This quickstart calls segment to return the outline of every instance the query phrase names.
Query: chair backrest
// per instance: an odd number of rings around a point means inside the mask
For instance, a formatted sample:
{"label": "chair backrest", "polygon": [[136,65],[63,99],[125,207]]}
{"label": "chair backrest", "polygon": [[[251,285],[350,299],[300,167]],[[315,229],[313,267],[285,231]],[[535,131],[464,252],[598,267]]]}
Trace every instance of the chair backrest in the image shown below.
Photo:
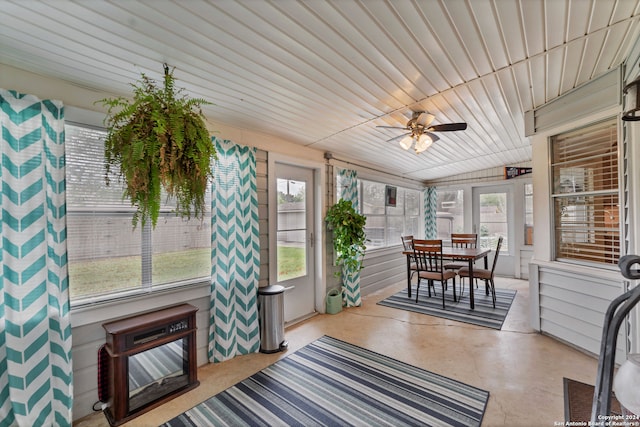
{"label": "chair backrest", "polygon": [[404,236],[401,236],[402,241],[404,249],[405,250],[409,250],[413,249],[413,235],[408,235]]}
{"label": "chair backrest", "polygon": [[498,257],[500,253],[501,247],[503,242],[503,238],[504,237],[500,236],[497,243],[496,250],[491,270],[491,278],[493,278],[497,262]]}
{"label": "chair backrest", "polygon": [[416,264],[416,268],[418,271],[439,272],[443,272],[442,240],[424,240],[414,239],[413,244],[414,256]]}
{"label": "chair backrest", "polygon": [[473,233],[451,233],[451,241],[452,247],[465,248],[477,248],[477,234]]}

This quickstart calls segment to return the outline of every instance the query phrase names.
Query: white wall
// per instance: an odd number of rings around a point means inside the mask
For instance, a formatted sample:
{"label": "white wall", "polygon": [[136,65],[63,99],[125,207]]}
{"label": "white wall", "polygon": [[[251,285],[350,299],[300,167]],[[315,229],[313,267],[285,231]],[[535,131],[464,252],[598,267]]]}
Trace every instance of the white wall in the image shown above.
{"label": "white wall", "polygon": [[[534,327],[544,333],[555,337],[593,354],[599,354],[604,314],[609,304],[617,296],[624,292],[622,278],[616,265],[597,267],[554,261],[553,256],[554,236],[551,197],[550,150],[549,137],[612,117],[620,118],[619,92],[620,88],[620,70],[614,70],[604,77],[573,91],[565,98],[561,98],[542,108],[542,120],[531,128],[532,157],[534,197],[534,249],[530,269],[531,323]],[[616,358],[623,360],[625,352],[624,340],[619,339]]]}

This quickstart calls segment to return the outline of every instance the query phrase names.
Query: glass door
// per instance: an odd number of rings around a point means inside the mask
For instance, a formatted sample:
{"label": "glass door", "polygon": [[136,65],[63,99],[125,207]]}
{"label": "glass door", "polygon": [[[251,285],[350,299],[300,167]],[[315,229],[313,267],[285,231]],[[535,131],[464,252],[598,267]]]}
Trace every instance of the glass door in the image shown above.
{"label": "glass door", "polygon": [[314,257],[313,212],[313,170],[285,164],[276,163],[277,214],[276,225],[276,272],[277,284],[285,287],[284,309],[286,322],[301,318],[314,312]]}
{"label": "glass door", "polygon": [[[480,247],[495,250],[499,236],[503,236],[504,238],[495,274],[514,275],[515,273],[513,250],[512,251],[513,239],[512,235],[513,225],[511,186],[496,186],[494,187],[474,187],[473,192],[473,231],[478,234],[478,243]],[[489,269],[493,258],[493,253],[489,258]]]}

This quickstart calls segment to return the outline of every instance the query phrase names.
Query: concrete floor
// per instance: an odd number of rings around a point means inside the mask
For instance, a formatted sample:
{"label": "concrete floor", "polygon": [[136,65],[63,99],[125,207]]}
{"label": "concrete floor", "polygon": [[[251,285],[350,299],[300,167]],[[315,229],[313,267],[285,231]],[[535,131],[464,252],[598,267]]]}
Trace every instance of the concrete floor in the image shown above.
{"label": "concrete floor", "polygon": [[[268,355],[260,353],[237,357],[227,362],[203,366],[198,372],[199,387],[129,422],[126,426],[157,426],[292,352],[324,335],[329,335],[460,381],[490,391],[490,396],[482,426],[559,426],[564,421],[563,376],[594,385],[597,359],[552,338],[535,332],[529,327],[529,314],[528,281],[497,278],[495,287],[514,289],[518,291],[502,330],[495,330],[380,306],[375,303],[402,289],[403,284],[392,286],[364,298],[362,307],[345,309],[337,315],[319,315],[287,328],[285,334],[289,344],[288,352]],[[101,427],[109,425],[101,412],[75,422],[78,427]]]}

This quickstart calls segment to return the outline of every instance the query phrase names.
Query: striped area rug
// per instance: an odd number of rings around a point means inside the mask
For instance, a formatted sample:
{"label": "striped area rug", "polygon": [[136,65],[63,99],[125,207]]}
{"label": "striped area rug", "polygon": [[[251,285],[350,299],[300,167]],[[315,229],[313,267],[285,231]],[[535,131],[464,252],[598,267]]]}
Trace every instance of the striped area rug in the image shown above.
{"label": "striped area rug", "polygon": [[330,337],[324,336],[254,375],[222,392],[164,424],[168,427],[189,426],[376,426],[480,426],[486,408],[489,392],[465,384],[410,365],[354,345]]}
{"label": "striped area rug", "polygon": [[377,303],[386,306],[420,313],[481,326],[500,330],[507,315],[516,294],[516,290],[502,289],[496,289],[496,309],[493,308],[491,296],[485,294],[484,284],[480,285],[474,292],[475,310],[470,309],[469,291],[467,286],[462,298],[457,302],[453,302],[452,288],[451,283],[445,294],[445,309],[442,308],[442,300],[441,287],[436,283],[437,296],[428,297],[426,283],[421,285],[418,303],[415,302],[415,287],[412,291],[412,297],[408,298],[406,288],[390,297]]}

